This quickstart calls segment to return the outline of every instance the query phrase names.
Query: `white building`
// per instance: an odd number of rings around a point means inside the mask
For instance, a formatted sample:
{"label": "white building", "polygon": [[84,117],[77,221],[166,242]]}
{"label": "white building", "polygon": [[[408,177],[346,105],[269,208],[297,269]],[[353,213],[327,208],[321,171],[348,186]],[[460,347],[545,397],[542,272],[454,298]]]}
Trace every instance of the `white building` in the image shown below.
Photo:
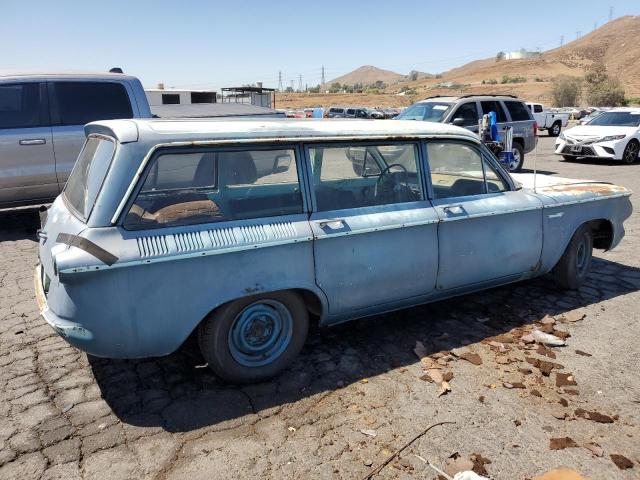
{"label": "white building", "polygon": [[183,104],[181,105],[208,103],[217,103],[217,93],[215,89],[199,90],[190,90],[170,88],[166,88],[160,83],[159,88],[145,89],[145,93],[150,106],[167,105],[172,105]]}
{"label": "white building", "polygon": [[524,49],[518,50],[520,51],[508,52],[504,55],[506,60],[522,59],[527,59],[536,58],[541,56],[541,52],[537,51],[528,51]]}

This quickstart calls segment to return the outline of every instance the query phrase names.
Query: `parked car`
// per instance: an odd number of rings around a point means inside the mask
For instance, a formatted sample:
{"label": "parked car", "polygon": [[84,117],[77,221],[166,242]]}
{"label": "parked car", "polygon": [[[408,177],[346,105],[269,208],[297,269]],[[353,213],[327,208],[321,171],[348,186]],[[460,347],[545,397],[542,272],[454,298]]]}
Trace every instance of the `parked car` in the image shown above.
{"label": "parked car", "polygon": [[578,121],[578,125],[585,125],[587,124],[596,117],[601,114],[605,110],[593,110],[590,114],[584,117]]}
{"label": "parked car", "polygon": [[[36,294],[44,319],[71,344],[95,356],[118,358],[150,357],[170,354],[195,331],[206,362],[220,377],[233,382],[254,382],[279,373],[301,350],[312,317],[325,326],[552,273],[559,288],[578,288],[589,272],[592,248],[613,249],[624,236],[623,222],[631,213],[630,192],[622,187],[538,175],[537,190],[532,189],[533,174],[509,175],[473,132],[455,126],[423,122],[377,122],[350,120],[327,122],[272,119],[268,121],[208,121],[117,120],[87,124],[87,140],[64,191],[51,206],[40,231],[39,260],[35,276]],[[273,159],[274,171],[258,175],[254,163],[255,152]],[[355,175],[349,149],[363,149],[361,175]]]}
{"label": "parked car", "polygon": [[518,172],[523,168],[525,154],[531,151],[535,148],[536,125],[531,113],[522,101],[513,96],[471,95],[457,97],[432,97],[414,104],[409,107],[395,118],[399,120],[419,120],[433,122],[451,123],[458,126],[462,126],[474,132],[478,133],[478,123],[482,116],[492,111],[496,112],[499,131],[503,131],[505,127],[513,127],[513,158],[508,167],[510,172]]}
{"label": "parked car", "polygon": [[151,113],[142,85],[136,77],[115,73],[79,74],[29,74],[0,72],[0,208],[51,201],[61,192],[85,140],[83,126],[91,121],[121,118],[151,118]]}
{"label": "parked car", "polygon": [[367,108],[361,107],[350,107],[345,109],[344,118],[359,118],[363,119],[370,118],[369,113]]}
{"label": "parked car", "polygon": [[635,163],[638,159],[640,152],[640,108],[619,108],[600,113],[586,125],[575,126],[561,134],[556,141],[556,154],[562,155],[565,160],[570,160],[580,157],[620,160],[628,164]]}
{"label": "parked car", "polygon": [[526,105],[532,113],[538,127],[538,130],[547,130],[549,135],[549,136],[556,137],[560,134],[561,130],[568,125],[569,115],[568,113],[554,112],[548,111],[543,104],[537,103],[527,103]]}
{"label": "parked car", "polygon": [[344,107],[338,107],[332,106],[327,110],[325,114],[326,118],[345,118],[346,116],[346,108]]}
{"label": "parked car", "polygon": [[384,116],[384,118],[389,119],[393,118],[400,114],[400,110],[398,109],[392,108],[388,108],[383,110]]}

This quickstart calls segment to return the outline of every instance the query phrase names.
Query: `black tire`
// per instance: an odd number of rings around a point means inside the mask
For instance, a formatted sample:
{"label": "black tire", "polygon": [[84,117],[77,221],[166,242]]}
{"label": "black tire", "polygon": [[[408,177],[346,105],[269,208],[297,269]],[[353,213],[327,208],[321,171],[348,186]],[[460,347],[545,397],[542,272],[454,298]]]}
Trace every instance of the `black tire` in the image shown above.
{"label": "black tire", "polygon": [[636,139],[629,141],[623,153],[622,157],[622,161],[626,164],[632,164],[638,161],[638,155],[640,148],[640,144]]}
{"label": "black tire", "polygon": [[[304,344],[307,336],[309,325],[309,315],[305,304],[299,295],[290,291],[282,291],[242,298],[223,305],[207,316],[198,329],[198,338],[200,349],[210,368],[220,377],[226,381],[239,384],[256,382],[270,378],[280,373],[298,355]],[[233,342],[232,330],[237,319],[243,318],[245,312],[256,305],[263,305],[263,302],[271,302],[284,306],[290,314],[292,321],[289,341],[285,348],[276,358],[264,365],[247,365],[231,352],[237,348],[232,346]]]}
{"label": "black tire", "polygon": [[512,145],[512,149],[513,153],[515,159],[519,158],[519,162],[510,164],[508,166],[509,173],[510,172],[516,173],[521,171],[524,163],[524,149],[522,145],[518,142],[514,141]]}
{"label": "black tire", "polygon": [[558,137],[561,131],[561,122],[557,121],[559,122],[554,122],[550,128],[548,130],[548,136],[553,137]]}
{"label": "black tire", "polygon": [[563,155],[563,159],[566,161],[572,161],[576,159],[577,157],[572,156],[568,155]]}
{"label": "black tire", "polygon": [[559,261],[553,269],[552,273],[556,286],[561,289],[569,289],[574,290],[579,288],[585,280],[589,272],[592,258],[593,241],[593,237],[591,229],[589,225],[583,224],[576,231]]}

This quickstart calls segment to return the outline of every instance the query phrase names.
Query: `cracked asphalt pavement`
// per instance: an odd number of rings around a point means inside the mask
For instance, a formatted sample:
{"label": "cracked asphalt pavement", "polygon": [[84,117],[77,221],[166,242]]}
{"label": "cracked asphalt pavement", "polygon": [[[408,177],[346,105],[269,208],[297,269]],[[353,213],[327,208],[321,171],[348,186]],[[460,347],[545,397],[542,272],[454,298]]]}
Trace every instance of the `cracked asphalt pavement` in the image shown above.
{"label": "cracked asphalt pavement", "polygon": [[[168,357],[129,361],[91,358],[68,345],[39,317],[32,284],[33,268],[37,262],[37,208],[0,211],[0,479],[93,479],[156,478],[160,479],[265,478],[361,478],[432,423],[454,421],[455,425],[436,426],[383,469],[375,478],[436,478],[415,455],[441,466],[456,452],[465,459],[476,453],[492,462],[484,465],[488,476],[497,479],[532,478],[552,468],[566,466],[594,479],[640,479],[640,376],[638,370],[640,331],[640,223],[637,212],[626,223],[627,236],[615,251],[597,254],[588,282],[577,292],[558,292],[543,278],[326,329],[313,329],[301,355],[283,375],[269,382],[241,387],[221,383],[206,366],[192,340]],[[538,171],[569,177],[608,180],[640,192],[640,166],[593,161],[561,162],[552,153],[553,138],[540,137]],[[568,346],[546,350],[527,345],[520,339],[536,325],[567,336]],[[424,354],[448,375],[451,392],[437,397],[437,385],[430,383],[414,350],[417,341],[424,343]],[[616,454],[631,460],[631,468],[622,469],[615,464]],[[632,197],[636,212],[640,211],[640,195]],[[525,169],[533,167],[533,154],[527,155]],[[554,318],[539,323],[548,314]]]}

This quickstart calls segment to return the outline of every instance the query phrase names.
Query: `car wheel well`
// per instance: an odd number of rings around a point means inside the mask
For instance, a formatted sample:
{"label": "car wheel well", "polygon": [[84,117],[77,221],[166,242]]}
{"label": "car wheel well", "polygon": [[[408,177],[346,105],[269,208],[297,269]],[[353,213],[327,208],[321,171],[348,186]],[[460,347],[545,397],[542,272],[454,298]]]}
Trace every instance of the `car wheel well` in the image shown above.
{"label": "car wheel well", "polygon": [[595,248],[607,250],[611,247],[613,240],[613,225],[608,219],[595,219],[586,223],[590,226],[593,236],[593,244]]}
{"label": "car wheel well", "polygon": [[513,138],[513,143],[517,143],[518,144],[524,149],[524,140],[521,138]]}

